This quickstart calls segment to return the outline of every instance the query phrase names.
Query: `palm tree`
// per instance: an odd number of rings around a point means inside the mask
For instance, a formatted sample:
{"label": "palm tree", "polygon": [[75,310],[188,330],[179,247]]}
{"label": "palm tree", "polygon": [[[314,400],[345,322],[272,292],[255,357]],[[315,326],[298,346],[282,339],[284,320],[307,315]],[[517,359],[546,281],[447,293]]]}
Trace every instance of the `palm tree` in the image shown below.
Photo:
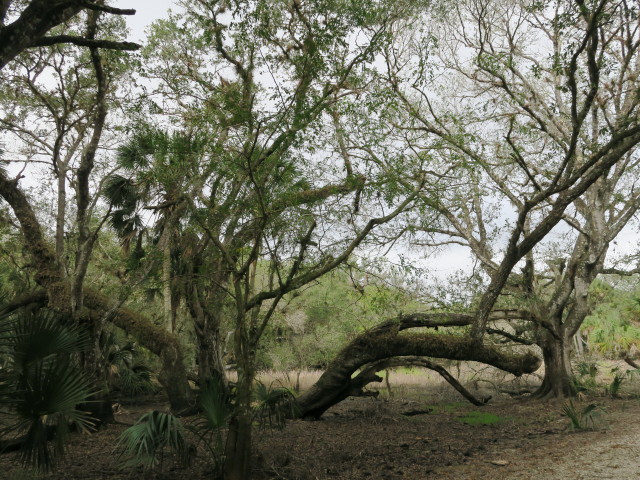
{"label": "palm tree", "polygon": [[[195,136],[183,132],[169,133],[157,129],[143,128],[118,149],[117,162],[123,174],[111,174],[105,183],[103,194],[112,207],[111,224],[122,240],[123,247],[129,255],[130,267],[134,267],[145,254],[143,247],[143,237],[146,231],[144,211],[156,213],[157,217],[153,230],[155,242],[162,255],[162,277],[165,321],[168,330],[174,332],[176,328],[176,316],[177,300],[172,291],[173,252],[179,227],[179,223],[188,205],[187,192],[193,188],[198,166],[197,158],[201,155],[203,142]],[[132,252],[131,246],[134,241],[135,245]]]}

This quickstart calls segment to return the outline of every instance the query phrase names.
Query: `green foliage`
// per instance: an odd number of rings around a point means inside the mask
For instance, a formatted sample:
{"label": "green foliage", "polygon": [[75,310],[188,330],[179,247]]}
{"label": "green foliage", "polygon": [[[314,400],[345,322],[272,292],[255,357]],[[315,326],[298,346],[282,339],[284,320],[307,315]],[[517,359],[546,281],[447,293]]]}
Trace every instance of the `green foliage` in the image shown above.
{"label": "green foliage", "polygon": [[593,390],[596,388],[596,383],[597,367],[595,363],[581,361],[576,364],[576,374],[572,378],[576,391],[581,392]]}
{"label": "green foliage", "polygon": [[622,385],[625,381],[633,376],[638,374],[640,370],[627,370],[623,371],[618,367],[614,367],[611,371],[612,374],[614,374],[613,378],[611,382],[607,387],[607,393],[614,398],[618,398],[619,396]]}
{"label": "green foliage", "polygon": [[224,453],[223,432],[227,426],[233,410],[232,400],[228,390],[220,378],[213,378],[201,389],[199,397],[200,412],[197,419],[187,427],[195,435],[208,451],[213,462],[214,478],[218,478],[221,473],[224,462]]}
{"label": "green foliage", "polygon": [[140,364],[119,370],[118,384],[121,391],[132,398],[140,395],[153,394],[157,392],[157,388],[152,381],[152,372],[149,366]]}
{"label": "green foliage", "polygon": [[[155,231],[160,232],[166,225],[169,206],[174,205],[178,198],[188,190],[194,174],[198,167],[197,160],[202,152],[202,140],[194,136],[179,132],[172,133],[142,125],[128,141],[120,146],[117,153],[117,163],[123,173],[113,173],[106,177],[101,192],[102,196],[112,208],[110,223],[128,251],[131,242],[136,241],[136,249],[131,253],[139,258],[145,255],[142,249],[142,234],[145,230],[142,209],[149,205],[163,214],[157,221]],[[157,208],[164,204],[166,208]]]}
{"label": "green foliage", "polygon": [[76,362],[76,354],[88,346],[86,335],[66,318],[43,309],[34,312],[22,311],[5,321],[0,338],[0,349],[5,365],[0,371],[0,404],[10,420],[0,433],[3,436],[25,435],[20,457],[24,465],[46,470],[53,469],[64,452],[64,447],[70,432],[70,424],[81,430],[90,429],[93,425],[87,414],[77,409],[77,405],[83,403],[93,393],[91,380],[85,375]]}
{"label": "green foliage", "polygon": [[286,418],[295,414],[295,405],[293,401],[295,398],[295,393],[291,390],[285,387],[271,385],[267,387],[264,383],[258,381],[254,387],[254,398],[258,404],[255,407],[255,416],[262,426],[267,426],[271,428],[277,428],[281,429],[284,427]]}
{"label": "green foliage", "polygon": [[603,282],[596,282],[589,292],[595,304],[591,315],[586,318],[582,329],[587,335],[589,347],[598,352],[611,357],[617,357],[620,352],[627,351],[633,347],[640,348],[640,317],[638,305],[636,300],[637,292],[620,289],[616,289]]}
{"label": "green foliage", "polygon": [[17,235],[9,222],[10,215],[0,206],[0,303],[16,296],[23,292],[31,289],[28,271],[22,267],[25,260],[23,257],[23,250],[21,247],[21,238]]}
{"label": "green foliage", "polygon": [[[219,378],[214,378],[207,382],[200,392],[199,398],[200,412],[197,419],[187,427],[207,449],[213,462],[214,477],[221,473],[224,462],[224,451],[223,434],[227,427],[235,408],[232,392]],[[282,387],[265,386],[262,382],[257,382],[253,390],[254,402],[254,416],[261,425],[271,428],[283,428],[288,408],[291,413],[291,402],[294,398],[294,393],[289,389]]]}
{"label": "green foliage", "polygon": [[433,405],[428,405],[426,408],[431,410],[444,412],[449,413],[455,412],[457,410],[462,408],[466,408],[470,405],[465,402],[449,402],[449,403]]}
{"label": "green foliage", "polygon": [[347,343],[368,328],[382,321],[395,316],[404,309],[419,309],[418,305],[413,296],[402,288],[394,286],[390,272],[381,272],[378,277],[376,275],[339,270],[326,275],[309,287],[290,296],[286,304],[274,319],[271,329],[267,331],[260,353],[261,367],[285,371],[326,366]]}
{"label": "green foliage", "polygon": [[138,345],[133,341],[119,342],[116,333],[110,332],[102,343],[102,351],[105,358],[105,364],[108,371],[108,378],[111,389],[120,391],[126,395],[133,397],[140,395],[156,393],[156,388],[152,381],[152,372],[150,367],[137,361],[141,354]]}
{"label": "green foliage", "polygon": [[579,409],[571,400],[567,403],[563,404],[562,413],[570,419],[569,428],[574,431],[579,430],[591,430],[595,429],[597,420],[605,410],[601,407],[593,403],[588,405],[581,409]]}
{"label": "green foliage", "polygon": [[143,415],[134,426],[128,428],[120,436],[116,449],[120,456],[129,457],[123,466],[128,467],[140,465],[147,469],[158,467],[162,470],[164,461],[164,457],[167,452],[175,454],[180,464],[186,467],[190,462],[193,451],[185,437],[185,429],[181,421],[176,417],[170,414],[157,411],[153,411]]}
{"label": "green foliage", "polygon": [[457,419],[459,422],[474,426],[481,425],[495,425],[501,423],[505,420],[504,418],[488,412],[478,411],[471,411],[464,416]]}
{"label": "green foliage", "polygon": [[608,392],[612,397],[616,398],[619,396],[619,392],[623,382],[627,375],[616,373],[612,381],[608,387]]}

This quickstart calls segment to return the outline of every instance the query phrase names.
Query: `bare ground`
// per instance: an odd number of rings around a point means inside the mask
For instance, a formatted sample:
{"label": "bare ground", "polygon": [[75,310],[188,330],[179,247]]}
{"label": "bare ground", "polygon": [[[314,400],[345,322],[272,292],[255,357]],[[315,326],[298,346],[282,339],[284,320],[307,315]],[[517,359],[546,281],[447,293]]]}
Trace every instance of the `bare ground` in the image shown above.
{"label": "bare ground", "polygon": [[[470,479],[604,479],[628,480],[640,478],[640,401],[637,396],[617,399],[603,397],[581,398],[574,403],[578,411],[594,402],[602,408],[593,430],[571,431],[567,417],[562,414],[563,401],[539,402],[526,399],[501,398],[483,407],[475,407],[453,397],[423,398],[416,392],[406,396],[397,391],[393,398],[352,398],[333,408],[319,421],[289,421],[283,430],[256,430],[253,479]],[[118,435],[147,410],[166,408],[161,399],[154,398],[142,403],[124,403],[116,419],[124,424],[111,425],[91,435],[75,435],[71,442],[66,462],[56,472],[38,477],[51,480],[74,479],[213,479],[212,469],[203,451],[191,467],[183,469],[166,460],[162,471],[121,470],[122,459],[113,454]],[[15,480],[27,478],[11,453],[0,456],[0,477]],[[474,424],[470,414],[491,424]]]}
{"label": "bare ground", "polygon": [[[263,469],[270,474],[261,478],[332,479],[526,479],[640,479],[640,402],[636,400],[596,400],[606,409],[593,431],[572,432],[568,427],[568,419],[561,414],[562,402],[540,402],[507,400],[480,408],[458,403],[433,406],[431,413],[415,414],[426,407],[419,402],[390,401],[383,402],[366,399],[351,399],[329,413],[323,421],[311,423],[301,421],[291,422],[284,431],[266,433],[260,443]],[[466,415],[474,410],[494,414],[503,421],[492,425],[470,425],[463,420]],[[579,410],[589,403],[582,401],[575,404]]]}

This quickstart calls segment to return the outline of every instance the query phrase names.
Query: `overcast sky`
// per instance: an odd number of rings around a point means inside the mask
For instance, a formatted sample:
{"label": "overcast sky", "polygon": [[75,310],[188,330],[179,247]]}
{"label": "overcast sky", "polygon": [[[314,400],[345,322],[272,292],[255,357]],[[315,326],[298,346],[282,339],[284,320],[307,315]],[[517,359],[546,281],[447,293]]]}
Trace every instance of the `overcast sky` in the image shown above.
{"label": "overcast sky", "polygon": [[143,41],[145,28],[155,20],[159,18],[165,18],[168,10],[171,8],[177,10],[175,5],[176,0],[113,0],[108,3],[114,7],[123,8],[134,8],[137,13],[133,16],[126,16],[125,18],[131,31],[130,41]]}

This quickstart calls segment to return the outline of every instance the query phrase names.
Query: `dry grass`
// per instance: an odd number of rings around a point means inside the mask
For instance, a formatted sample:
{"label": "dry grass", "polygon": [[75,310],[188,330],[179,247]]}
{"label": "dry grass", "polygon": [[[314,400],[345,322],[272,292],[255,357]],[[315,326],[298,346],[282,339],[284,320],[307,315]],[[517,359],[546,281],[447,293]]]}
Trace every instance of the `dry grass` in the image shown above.
{"label": "dry grass", "polygon": [[[382,398],[388,397],[405,398],[413,400],[447,401],[460,398],[459,394],[436,372],[427,369],[415,368],[397,368],[380,372],[383,382],[369,384],[367,389],[380,392]],[[534,374],[517,377],[486,365],[472,362],[453,362],[440,362],[457,380],[473,393],[482,395],[490,395],[495,399],[509,392],[521,391],[526,388],[532,391],[540,384],[544,370],[540,370]],[[259,373],[258,380],[268,386],[283,386],[299,392],[307,391],[319,378],[323,372],[319,370],[306,370],[282,372],[284,371],[267,370]],[[621,361],[602,361],[598,362],[597,382],[599,391],[605,389],[611,382],[615,372],[614,368],[619,367],[618,373],[631,369]],[[640,387],[640,374],[625,378],[621,392],[628,395],[638,395]],[[235,372],[228,372],[229,380],[236,381]]]}
{"label": "dry grass", "polygon": [[[383,371],[378,374],[384,379],[381,383],[370,383],[366,389],[380,392],[381,397],[404,397],[410,399],[430,397],[435,400],[448,400],[452,398],[459,398],[459,394],[436,372],[427,369],[415,368],[396,368]],[[540,376],[530,375],[518,378],[494,368],[471,362],[450,362],[444,365],[450,373],[471,391],[489,393],[495,397],[499,394],[498,390],[515,390],[527,385],[534,386],[539,383]],[[291,371],[287,372],[268,370],[259,373],[258,380],[267,385],[283,386],[299,392],[303,392],[308,389],[316,382],[323,372],[318,370]]]}
{"label": "dry grass", "polygon": [[[319,378],[323,372],[319,370],[309,370],[305,369],[300,371],[285,371],[267,370],[259,372],[257,376],[257,380],[268,386],[281,387],[285,387],[295,391],[304,391],[310,388]],[[237,382],[237,373],[234,371],[227,371],[227,379],[232,382]]]}
{"label": "dry grass", "polygon": [[257,379],[266,385],[283,386],[292,390],[301,392],[309,389],[314,384],[315,384],[324,371],[318,370],[306,370],[284,372],[271,370],[260,372]]}

